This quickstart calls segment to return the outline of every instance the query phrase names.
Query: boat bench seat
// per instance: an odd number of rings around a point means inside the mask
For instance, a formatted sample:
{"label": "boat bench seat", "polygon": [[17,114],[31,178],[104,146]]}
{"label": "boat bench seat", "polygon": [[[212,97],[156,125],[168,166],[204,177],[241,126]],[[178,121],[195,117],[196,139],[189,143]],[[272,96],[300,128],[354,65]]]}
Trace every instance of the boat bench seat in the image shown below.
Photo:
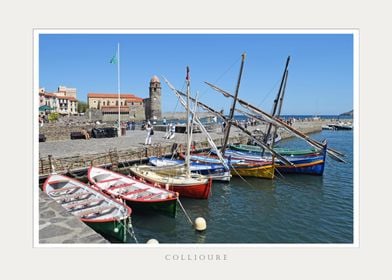
{"label": "boat bench seat", "polygon": [[160,196],[162,193],[150,193],[144,196],[140,196],[140,198],[138,195],[137,199],[145,200],[150,199],[154,197]]}
{"label": "boat bench seat", "polygon": [[[66,187],[59,189],[49,191],[48,194],[50,196],[58,197],[60,196],[69,195],[74,193],[81,188],[78,186],[72,186],[70,187]],[[63,193],[64,192],[66,193]]]}
{"label": "boat bench seat", "polygon": [[146,191],[150,188],[146,188],[142,189],[139,189],[131,191],[125,192],[126,193],[121,193],[122,196],[126,196],[138,193],[141,193]]}
{"label": "boat bench seat", "polygon": [[88,205],[95,202],[99,203],[93,206],[98,206],[96,205],[100,204],[106,200],[102,199],[91,199],[89,200],[85,200],[79,201],[75,203],[70,203],[66,205],[63,205],[63,207],[67,209],[71,209],[78,206],[86,206],[84,207],[90,206]]}
{"label": "boat bench seat", "polygon": [[75,214],[76,215],[82,218],[88,218],[86,217],[93,214],[100,215],[98,214],[102,214],[103,211],[116,208],[115,206],[108,206],[104,207],[101,207],[93,209],[80,212]]}
{"label": "boat bench seat", "polygon": [[104,183],[114,181],[120,180],[122,178],[119,177],[115,177],[117,178],[112,178],[104,180],[99,181],[96,183]]}
{"label": "boat bench seat", "polygon": [[94,194],[87,192],[78,192],[78,193],[70,195],[68,195],[64,197],[60,197],[56,198],[56,201],[63,204],[65,203],[69,203],[75,201],[82,201],[87,199],[91,197]]}
{"label": "boat bench seat", "polygon": [[134,185],[136,183],[122,183],[124,184],[114,185],[112,186],[107,189],[108,190],[112,190],[126,187]]}

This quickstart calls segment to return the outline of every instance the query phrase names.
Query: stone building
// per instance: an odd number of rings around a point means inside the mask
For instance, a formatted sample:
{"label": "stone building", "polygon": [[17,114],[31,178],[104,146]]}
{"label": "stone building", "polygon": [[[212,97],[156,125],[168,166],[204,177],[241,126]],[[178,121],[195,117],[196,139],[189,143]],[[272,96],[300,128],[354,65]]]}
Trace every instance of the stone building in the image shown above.
{"label": "stone building", "polygon": [[160,81],[157,76],[154,75],[151,79],[150,81],[149,92],[149,98],[145,99],[145,116],[147,120],[157,120],[162,118],[161,103],[161,85]]}
{"label": "stone building", "polygon": [[[145,112],[144,107],[144,102],[142,98],[138,97],[133,94],[120,94],[120,98],[118,94],[108,93],[88,93],[88,102],[89,109],[97,109],[101,111],[102,115],[103,121],[114,121],[118,120],[118,109],[120,105],[120,116],[121,121],[137,120],[144,119]],[[120,100],[120,104],[119,103],[119,98]]]}

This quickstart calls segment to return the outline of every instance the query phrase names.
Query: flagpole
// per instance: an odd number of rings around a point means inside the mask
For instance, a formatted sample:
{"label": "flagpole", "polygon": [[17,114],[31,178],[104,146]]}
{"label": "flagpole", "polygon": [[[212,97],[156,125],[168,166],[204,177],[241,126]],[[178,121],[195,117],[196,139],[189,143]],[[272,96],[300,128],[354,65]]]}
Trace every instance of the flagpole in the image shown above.
{"label": "flagpole", "polygon": [[117,51],[117,71],[118,93],[118,136],[121,136],[121,127],[120,110],[120,45],[118,42]]}

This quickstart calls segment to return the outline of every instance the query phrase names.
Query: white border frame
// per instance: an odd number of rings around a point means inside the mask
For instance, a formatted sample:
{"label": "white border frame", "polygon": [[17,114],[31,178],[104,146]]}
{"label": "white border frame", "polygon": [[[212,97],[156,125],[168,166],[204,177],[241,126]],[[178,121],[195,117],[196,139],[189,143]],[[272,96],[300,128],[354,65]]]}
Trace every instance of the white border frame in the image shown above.
{"label": "white border frame", "polygon": [[[85,247],[86,248],[103,248],[107,247],[114,248],[210,248],[317,248],[334,247],[338,248],[355,247],[359,247],[359,185],[360,181],[359,174],[359,133],[360,129],[359,118],[359,93],[360,89],[359,85],[360,65],[359,29],[314,29],[310,28],[298,29],[276,29],[246,28],[198,29],[186,28],[182,29],[178,28],[172,29],[152,29],[148,28],[130,29],[126,28],[106,29],[72,29],[67,28],[41,29],[33,29],[33,126],[33,180],[34,184],[33,193],[33,247],[58,248],[62,248],[66,247],[75,248]],[[44,34],[139,34],[156,34],[166,34],[276,34],[353,34],[353,79],[354,131],[353,182],[353,243],[347,244],[274,244],[246,244],[242,243],[234,244],[217,244],[213,243],[201,244],[39,244],[39,213],[38,158],[39,151],[38,134],[38,107],[39,101],[37,93],[39,92],[39,35]]]}

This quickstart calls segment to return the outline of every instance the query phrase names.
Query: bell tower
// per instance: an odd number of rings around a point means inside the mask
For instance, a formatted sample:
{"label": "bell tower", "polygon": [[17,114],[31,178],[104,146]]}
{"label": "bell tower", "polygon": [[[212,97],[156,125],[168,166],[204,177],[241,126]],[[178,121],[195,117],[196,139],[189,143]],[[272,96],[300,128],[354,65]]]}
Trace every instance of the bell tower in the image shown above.
{"label": "bell tower", "polygon": [[151,120],[156,120],[161,119],[162,114],[161,111],[161,85],[160,81],[157,76],[154,75],[151,79],[150,81],[149,92],[149,107],[147,111],[149,112],[147,118]]}

